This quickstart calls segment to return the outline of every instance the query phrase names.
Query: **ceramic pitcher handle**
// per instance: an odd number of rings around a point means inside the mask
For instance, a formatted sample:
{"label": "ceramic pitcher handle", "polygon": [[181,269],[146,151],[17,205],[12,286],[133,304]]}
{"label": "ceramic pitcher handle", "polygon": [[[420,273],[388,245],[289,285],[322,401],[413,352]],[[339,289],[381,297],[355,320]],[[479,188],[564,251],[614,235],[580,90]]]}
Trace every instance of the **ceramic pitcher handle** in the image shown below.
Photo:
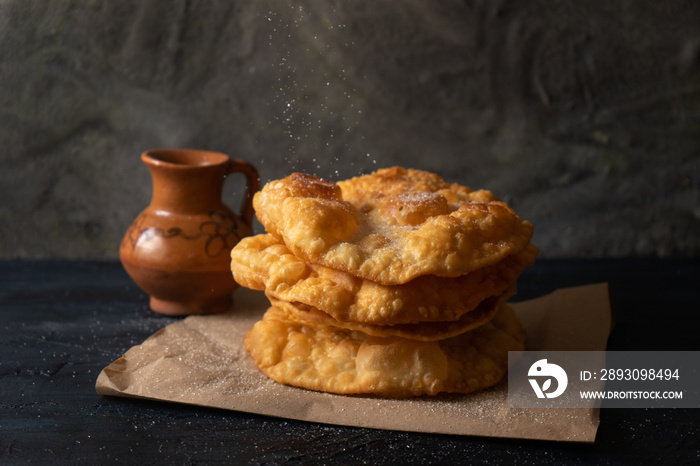
{"label": "ceramic pitcher handle", "polygon": [[256,168],[246,161],[239,159],[231,159],[228,168],[227,174],[238,172],[243,173],[246,178],[246,188],[241,205],[239,216],[247,225],[252,226],[254,211],[252,203],[253,195],[258,191],[260,186],[259,175]]}

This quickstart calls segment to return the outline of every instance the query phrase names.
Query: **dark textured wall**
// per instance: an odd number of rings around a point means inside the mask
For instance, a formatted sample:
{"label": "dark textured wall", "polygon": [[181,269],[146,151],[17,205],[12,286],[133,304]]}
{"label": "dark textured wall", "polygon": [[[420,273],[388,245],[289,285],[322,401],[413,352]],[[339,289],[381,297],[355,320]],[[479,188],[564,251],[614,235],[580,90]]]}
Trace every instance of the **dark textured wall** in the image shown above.
{"label": "dark textured wall", "polygon": [[[127,225],[150,200],[150,176],[138,157],[147,148],[175,146],[216,150],[249,160],[258,167],[263,182],[301,169],[334,180],[397,164],[430,170],[474,188],[490,188],[536,226],[534,242],[542,248],[541,257],[656,255],[698,257],[700,247],[700,2],[672,0],[508,1],[360,0],[352,1],[88,1],[7,0],[0,3],[0,258],[114,258]],[[227,196],[233,197],[238,180],[226,184]]]}

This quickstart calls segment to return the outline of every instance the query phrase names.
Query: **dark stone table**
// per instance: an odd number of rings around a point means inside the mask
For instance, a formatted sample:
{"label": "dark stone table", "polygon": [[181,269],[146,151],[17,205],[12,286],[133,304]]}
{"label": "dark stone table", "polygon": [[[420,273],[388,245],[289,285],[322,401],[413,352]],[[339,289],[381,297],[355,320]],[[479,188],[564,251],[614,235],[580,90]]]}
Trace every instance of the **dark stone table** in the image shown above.
{"label": "dark stone table", "polygon": [[[40,463],[45,464],[218,464],[461,464],[509,463],[532,464],[697,464],[700,460],[700,411],[692,409],[601,409],[601,424],[595,444],[578,444],[396,432],[316,424],[206,408],[98,395],[94,388],[97,375],[107,365],[159,329],[177,320],[152,313],[147,307],[146,297],[129,279],[118,262],[5,261],[0,264],[0,464]],[[542,295],[561,287],[609,281],[616,322],[609,344],[609,350],[699,350],[698,333],[700,326],[700,270],[698,261],[640,260],[584,260],[541,261],[522,275],[516,301]]]}

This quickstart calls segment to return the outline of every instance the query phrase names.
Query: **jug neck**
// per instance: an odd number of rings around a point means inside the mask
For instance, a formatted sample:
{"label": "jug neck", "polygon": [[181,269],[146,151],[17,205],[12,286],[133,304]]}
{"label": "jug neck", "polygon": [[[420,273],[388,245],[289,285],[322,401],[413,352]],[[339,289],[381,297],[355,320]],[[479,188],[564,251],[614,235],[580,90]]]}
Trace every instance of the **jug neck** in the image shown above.
{"label": "jug neck", "polygon": [[202,213],[219,207],[222,203],[221,198],[223,185],[227,172],[228,157],[216,163],[195,165],[188,163],[174,163],[145,156],[141,158],[148,167],[152,177],[153,189],[151,207],[157,210],[171,211],[185,213]]}

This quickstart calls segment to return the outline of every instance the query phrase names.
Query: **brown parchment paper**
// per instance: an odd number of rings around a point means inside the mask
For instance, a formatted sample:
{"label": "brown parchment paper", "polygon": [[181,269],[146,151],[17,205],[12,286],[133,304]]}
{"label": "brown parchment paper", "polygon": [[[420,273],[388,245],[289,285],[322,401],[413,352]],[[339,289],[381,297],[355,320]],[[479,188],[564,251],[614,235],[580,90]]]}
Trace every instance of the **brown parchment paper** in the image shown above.
{"label": "brown parchment paper", "polygon": [[[486,391],[468,395],[443,395],[432,398],[400,399],[336,395],[283,386],[262,375],[244,350],[242,341],[246,332],[261,316],[270,304],[262,293],[240,288],[234,293],[235,303],[231,311],[219,315],[191,316],[172,324],[157,332],[140,345],[133,347],[99,374],[95,388],[100,394],[168,401],[321,423],[403,431],[580,442],[593,442],[599,423],[599,402],[591,401],[591,408],[512,409],[508,407],[506,381]],[[513,304],[528,334],[528,350],[553,350],[564,351],[587,350],[604,351],[611,328],[611,313],[607,283],[558,290],[549,295],[532,300]]]}

